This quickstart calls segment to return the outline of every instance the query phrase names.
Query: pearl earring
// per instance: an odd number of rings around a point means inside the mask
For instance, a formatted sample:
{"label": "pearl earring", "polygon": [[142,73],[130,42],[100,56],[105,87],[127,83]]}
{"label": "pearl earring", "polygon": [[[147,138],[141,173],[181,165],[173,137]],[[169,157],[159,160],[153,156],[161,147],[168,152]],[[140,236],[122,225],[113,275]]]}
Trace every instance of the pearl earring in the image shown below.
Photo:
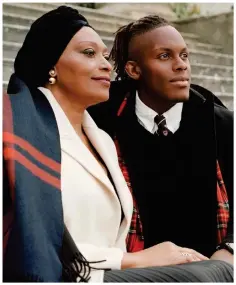
{"label": "pearl earring", "polygon": [[49,80],[49,84],[53,85],[54,84],[56,83],[56,79],[54,77],[50,77]]}
{"label": "pearl earring", "polygon": [[49,74],[51,77],[49,79],[49,84],[51,84],[52,85],[56,83],[56,77],[55,79],[56,74],[55,70],[51,70],[50,69]]}

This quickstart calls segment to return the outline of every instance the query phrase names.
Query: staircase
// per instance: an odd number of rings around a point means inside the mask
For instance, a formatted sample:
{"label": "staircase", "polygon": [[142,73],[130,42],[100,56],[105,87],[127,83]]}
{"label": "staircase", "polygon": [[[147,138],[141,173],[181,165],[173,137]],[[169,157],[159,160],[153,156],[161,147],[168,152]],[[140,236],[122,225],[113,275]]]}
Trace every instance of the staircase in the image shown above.
{"label": "staircase", "polygon": [[[228,108],[233,110],[233,55],[226,54],[222,53],[222,47],[201,42],[198,35],[189,33],[181,33],[190,49],[190,58],[192,70],[192,83],[198,84],[210,90],[221,99]],[[13,71],[13,63],[16,55],[32,22],[37,18],[48,11],[62,4],[50,3],[27,3],[23,4],[17,3],[3,3],[3,82],[4,88],[6,88],[9,78]],[[114,37],[114,33],[119,27],[128,23],[140,14],[140,9],[136,14],[133,10],[132,15],[119,12],[115,13],[116,9],[112,9],[104,8],[96,10],[77,6],[76,4],[66,4],[78,9],[87,18],[89,22],[97,31],[107,46],[111,48]],[[169,14],[163,15],[169,20],[174,20],[173,15]],[[156,12],[152,9],[151,13],[158,13],[158,8]],[[109,10],[114,11],[112,14]],[[149,14],[146,10],[145,13]]]}

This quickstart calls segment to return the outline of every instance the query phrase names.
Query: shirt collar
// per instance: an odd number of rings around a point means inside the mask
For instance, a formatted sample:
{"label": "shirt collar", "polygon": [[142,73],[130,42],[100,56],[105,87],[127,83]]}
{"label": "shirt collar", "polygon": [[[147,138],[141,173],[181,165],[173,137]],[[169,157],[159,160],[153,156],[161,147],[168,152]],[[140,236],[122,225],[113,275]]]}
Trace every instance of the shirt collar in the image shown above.
{"label": "shirt collar", "polygon": [[[159,114],[143,103],[139,97],[137,90],[136,92],[135,111],[139,121],[149,132],[154,133],[157,129],[156,125],[154,121],[155,116]],[[181,121],[183,104],[182,102],[176,104],[170,109],[164,113],[162,114],[165,116],[166,120],[167,127],[173,134],[179,128],[180,122]]]}

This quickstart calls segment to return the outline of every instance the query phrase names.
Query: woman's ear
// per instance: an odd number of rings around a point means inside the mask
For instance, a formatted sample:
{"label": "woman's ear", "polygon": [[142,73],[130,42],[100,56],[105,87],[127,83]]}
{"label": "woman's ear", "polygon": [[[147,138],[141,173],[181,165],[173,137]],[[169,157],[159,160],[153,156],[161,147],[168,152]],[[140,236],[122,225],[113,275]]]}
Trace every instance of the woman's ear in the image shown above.
{"label": "woman's ear", "polygon": [[141,71],[138,65],[135,61],[128,61],[125,66],[125,70],[129,77],[135,80],[138,80],[140,78],[141,72]]}

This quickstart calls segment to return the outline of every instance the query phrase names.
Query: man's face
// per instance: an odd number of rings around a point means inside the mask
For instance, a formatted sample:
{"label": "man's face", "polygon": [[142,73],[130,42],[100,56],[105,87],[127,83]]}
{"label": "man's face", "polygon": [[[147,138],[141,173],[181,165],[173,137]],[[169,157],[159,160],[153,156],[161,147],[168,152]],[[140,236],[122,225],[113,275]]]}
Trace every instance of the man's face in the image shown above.
{"label": "man's face", "polygon": [[179,32],[173,26],[163,26],[137,36],[131,41],[130,53],[134,55],[134,60],[137,64],[138,75],[135,79],[139,81],[139,86],[150,96],[157,96],[161,99],[174,102],[179,102],[188,100],[189,94],[191,70],[188,55],[189,53],[184,40]]}

